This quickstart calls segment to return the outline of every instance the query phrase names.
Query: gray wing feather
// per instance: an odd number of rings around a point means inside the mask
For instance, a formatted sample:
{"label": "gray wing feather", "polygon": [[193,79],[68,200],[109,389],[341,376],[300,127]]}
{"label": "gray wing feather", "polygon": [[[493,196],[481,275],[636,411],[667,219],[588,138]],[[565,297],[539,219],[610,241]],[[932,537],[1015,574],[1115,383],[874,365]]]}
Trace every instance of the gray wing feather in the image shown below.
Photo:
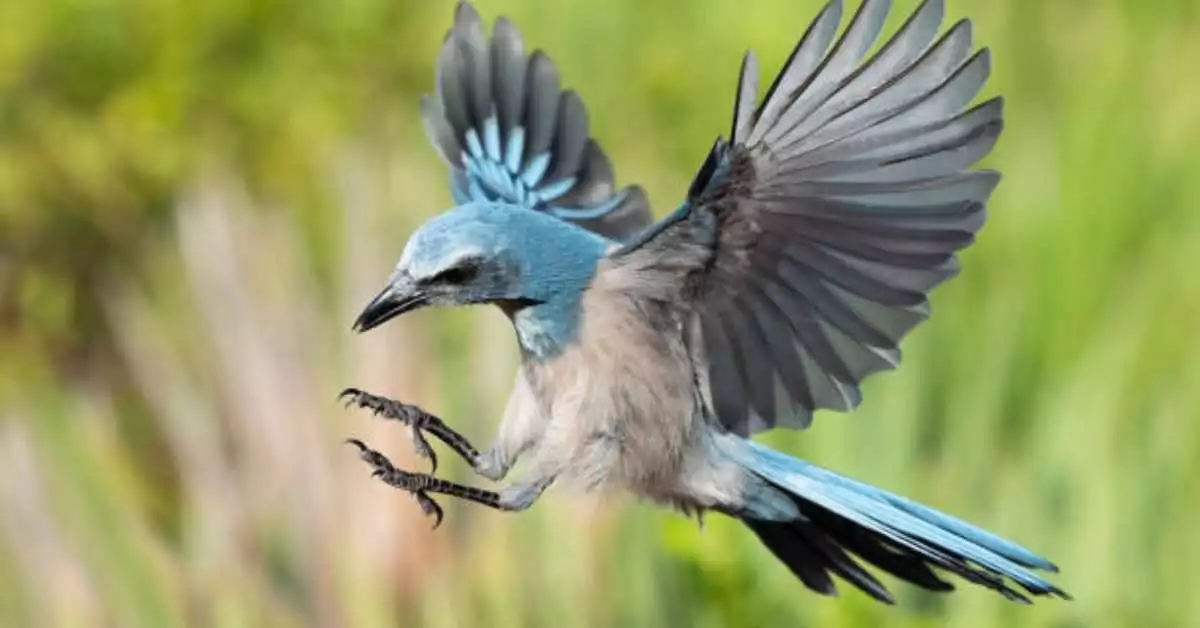
{"label": "gray wing feather", "polygon": [[492,75],[493,98],[498,108],[500,129],[511,129],[521,124],[524,109],[526,61],[522,37],[514,25],[507,18],[499,17],[494,24],[491,45]]}
{"label": "gray wing feather", "polygon": [[788,131],[790,136],[804,137],[814,128],[860,104],[884,87],[923,53],[935,38],[944,13],[942,0],[926,0],[874,57],[859,69],[836,91],[823,101],[803,99],[813,107],[802,111],[809,116],[781,129]]}
{"label": "gray wing feather", "polygon": [[614,190],[611,164],[599,146],[594,140],[588,139],[581,154],[582,164],[578,169],[583,173],[582,178],[583,183],[574,187],[571,191],[562,197],[562,204],[569,206],[585,206],[597,204],[612,196]]}
{"label": "gray wing feather", "polygon": [[584,150],[589,140],[589,133],[587,113],[578,94],[572,90],[566,90],[561,95],[558,108],[558,116],[551,169],[546,181],[553,183],[577,174],[583,164]]}
{"label": "gray wing feather", "polygon": [[753,316],[745,316],[743,312],[753,312],[757,307],[756,300],[746,299],[747,293],[736,298],[731,304],[737,315],[723,317],[729,336],[733,339],[743,381],[747,384],[747,390],[751,407],[754,411],[754,418],[761,421],[761,417],[772,417],[776,416],[775,405],[774,375],[771,363],[759,358],[770,353],[762,331]]}
{"label": "gray wing feather", "polygon": [[789,57],[782,72],[778,75],[768,91],[761,108],[756,117],[751,134],[746,141],[751,145],[759,142],[774,125],[783,109],[816,71],[825,52],[833,38],[841,18],[842,8],[841,0],[834,0],[827,4],[808,29]]}
{"label": "gray wing feather", "polygon": [[864,60],[879,36],[889,8],[887,0],[865,0],[834,45],[841,3],[832,1],[813,22],[757,110],[754,97],[753,56],[742,63],[729,145],[718,140],[691,188],[683,215],[650,230],[650,240],[613,254],[662,256],[669,247],[704,247],[693,264],[679,271],[682,302],[698,322],[698,363],[707,366],[708,392],[714,415],[730,431],[745,434],[775,426],[806,427],[816,409],[850,410],[861,402],[860,383],[872,373],[897,367],[901,359],[900,339],[929,315],[928,293],[958,272],[957,252],[970,245],[986,219],[985,204],[1000,177],[994,172],[969,170],[992,149],[1002,129],[1002,101],[998,98],[968,109],[990,73],[987,50],[972,54],[971,24],[962,20],[937,37],[944,11],[941,0],[927,0],[876,53]]}
{"label": "gray wing feather", "polygon": [[714,410],[720,416],[744,419],[747,413],[742,378],[735,363],[736,354],[723,327],[723,323],[718,316],[710,314],[702,317],[700,321],[709,367],[709,383]]}
{"label": "gray wing feather", "polygon": [[[465,93],[465,79],[466,63],[461,48],[452,32],[447,38],[438,56],[437,73],[438,98],[436,102],[441,111],[441,115],[457,137],[463,137],[471,127]],[[456,154],[451,158],[457,158]]]}
{"label": "gray wing feather", "polygon": [[524,120],[524,126],[526,134],[525,153],[522,164],[526,169],[535,157],[548,151],[553,141],[558,117],[558,108],[560,93],[560,85],[558,75],[553,63],[545,53],[537,49],[529,59],[527,79],[528,106]]}
{"label": "gray wing feather", "polygon": [[938,86],[961,65],[970,49],[971,37],[969,21],[962,21],[952,29],[921,58],[901,74],[871,97],[850,109],[833,117],[818,130],[801,127],[780,141],[779,150],[801,152],[806,149],[859,132],[906,109],[913,103],[922,99],[927,93],[927,86]]}
{"label": "gray wing feather", "polygon": [[440,157],[448,164],[453,165],[458,159],[462,149],[458,142],[458,135],[449,121],[448,116],[442,115],[438,108],[442,107],[428,94],[421,96],[420,104],[421,116],[426,133],[436,148]]}
{"label": "gray wing feather", "polygon": [[752,129],[757,101],[759,74],[757,58],[753,51],[748,51],[744,57],[739,75],[739,79],[733,125],[730,133],[733,143],[745,141]]}
{"label": "gray wing feather", "polygon": [[817,108],[824,105],[827,98],[841,87],[843,81],[857,66],[879,35],[890,6],[890,0],[866,0],[860,6],[853,20],[834,49],[825,59],[820,70],[805,89],[805,98],[793,100],[765,137],[766,142],[777,142],[800,122]]}
{"label": "gray wing feather", "polygon": [[437,96],[422,98],[421,111],[426,132],[442,158],[453,168],[451,183],[457,201],[494,200],[549,213],[603,235],[623,240],[650,224],[652,216],[644,195],[638,187],[615,188],[612,168],[599,145],[590,137],[586,107],[574,91],[562,91],[560,77],[551,60],[540,50],[526,56],[524,43],[518,29],[504,17],[496,20],[489,40],[479,15],[472,6],[462,1],[456,8],[454,24],[444,42],[437,61]]}
{"label": "gray wing feather", "polygon": [[471,5],[461,2],[457,7],[452,39],[458,44],[464,61],[462,70],[471,122],[476,129],[489,117],[493,114],[494,105],[491,92],[491,67],[488,42],[484,36],[483,26],[479,15]]}

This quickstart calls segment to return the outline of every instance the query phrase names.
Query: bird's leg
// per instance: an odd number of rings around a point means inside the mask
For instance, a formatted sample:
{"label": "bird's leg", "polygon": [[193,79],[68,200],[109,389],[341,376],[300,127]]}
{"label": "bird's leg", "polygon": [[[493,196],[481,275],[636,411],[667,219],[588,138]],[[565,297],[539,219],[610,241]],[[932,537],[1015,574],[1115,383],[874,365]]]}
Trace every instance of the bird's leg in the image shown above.
{"label": "bird's leg", "polygon": [[463,436],[447,425],[438,417],[427,412],[416,406],[371,394],[355,388],[347,388],[340,393],[338,399],[346,399],[346,406],[353,405],[371,410],[378,416],[396,420],[410,427],[414,445],[419,455],[430,460],[432,473],[437,471],[437,455],[424,437],[425,431],[443,442],[475,468],[480,464],[482,458],[478,450]]}
{"label": "bird's leg", "polygon": [[529,508],[553,481],[552,477],[526,484],[517,484],[507,487],[500,492],[495,492],[450,482],[427,474],[409,472],[395,467],[385,455],[372,449],[357,438],[346,441],[358,448],[360,458],[373,467],[373,476],[394,487],[411,493],[427,516],[435,516],[434,529],[441,524],[444,513],[439,504],[430,497],[428,493],[438,493],[457,497],[502,511],[520,511]]}
{"label": "bird's leg", "polygon": [[515,483],[503,488],[499,493],[501,508],[506,511],[515,512],[526,510],[534,503],[555,480],[555,476],[549,476],[528,482]]}
{"label": "bird's leg", "polygon": [[515,461],[515,456],[504,452],[496,446],[491,447],[477,456],[473,463],[473,470],[479,475],[489,480],[499,481],[505,478]]}

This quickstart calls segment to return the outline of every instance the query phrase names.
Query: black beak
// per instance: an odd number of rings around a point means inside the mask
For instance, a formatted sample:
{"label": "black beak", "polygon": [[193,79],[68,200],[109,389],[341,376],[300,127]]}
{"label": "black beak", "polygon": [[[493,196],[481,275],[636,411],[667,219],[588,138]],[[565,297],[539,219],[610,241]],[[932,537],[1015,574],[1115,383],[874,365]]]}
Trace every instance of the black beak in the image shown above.
{"label": "black beak", "polygon": [[425,292],[416,288],[410,281],[399,278],[390,283],[367,305],[355,321],[352,329],[360,333],[374,328],[395,317],[418,308],[428,301],[429,295]]}

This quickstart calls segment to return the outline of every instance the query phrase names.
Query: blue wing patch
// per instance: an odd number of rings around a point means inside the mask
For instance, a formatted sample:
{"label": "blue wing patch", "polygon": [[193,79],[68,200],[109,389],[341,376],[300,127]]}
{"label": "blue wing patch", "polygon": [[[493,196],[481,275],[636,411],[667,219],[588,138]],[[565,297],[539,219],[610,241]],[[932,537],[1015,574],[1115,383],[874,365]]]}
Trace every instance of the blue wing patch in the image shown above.
{"label": "blue wing patch", "polygon": [[455,202],[499,201],[550,214],[606,236],[623,240],[649,225],[653,217],[639,187],[616,189],[610,163],[597,142],[589,136],[587,112],[577,93],[561,89],[557,72],[549,58],[538,50],[526,56],[520,34],[506,18],[497,19],[490,39],[485,37],[480,17],[469,4],[460,3],[438,60],[436,97],[422,99],[422,115],[429,138],[452,169],[451,188]]}

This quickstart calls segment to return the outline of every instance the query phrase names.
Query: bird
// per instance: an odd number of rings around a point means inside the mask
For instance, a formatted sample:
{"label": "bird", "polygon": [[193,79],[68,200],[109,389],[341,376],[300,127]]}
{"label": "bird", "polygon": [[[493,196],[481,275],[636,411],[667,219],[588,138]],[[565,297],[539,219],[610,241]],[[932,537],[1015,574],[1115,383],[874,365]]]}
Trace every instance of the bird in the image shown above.
{"label": "bird", "polygon": [[[842,30],[843,3],[833,0],[821,8],[760,100],[758,59],[747,51],[734,90],[729,138],[717,137],[678,206],[656,222],[642,187],[617,187],[611,163],[589,130],[587,110],[577,92],[563,88],[555,64],[540,49],[528,54],[518,28],[501,16],[488,32],[472,5],[460,1],[436,62],[436,93],[421,99],[421,116],[430,141],[450,170],[449,187],[456,206],[432,217],[412,233],[385,285],[352,324],[361,333],[418,308],[495,304],[511,321],[522,358],[513,390],[492,445],[481,452],[443,420],[419,407],[349,387],[341,398],[410,427],[416,451],[432,464],[429,474],[404,470],[359,439],[349,439],[376,478],[411,495],[438,526],[444,514],[434,495],[447,495],[511,513],[530,508],[552,484],[583,492],[616,489],[690,516],[717,513],[741,521],[809,590],[834,596],[841,580],[883,603],[895,603],[892,593],[864,564],[930,591],[953,591],[948,573],[1019,602],[1069,595],[1046,578],[1059,568],[1029,549],[950,515],[760,444],[752,436],[776,428],[808,429],[817,410],[850,411],[860,404],[862,380],[900,364],[900,339],[929,316],[929,292],[959,272],[958,253],[974,241],[1000,174],[973,166],[991,151],[1003,128],[1002,96],[972,105],[991,73],[988,48],[974,49],[971,22],[963,18],[943,31],[944,2],[926,0],[879,46],[890,1],[864,0]],[[484,479],[502,482],[519,459],[528,469],[494,491],[441,479],[428,435],[443,442]]]}

